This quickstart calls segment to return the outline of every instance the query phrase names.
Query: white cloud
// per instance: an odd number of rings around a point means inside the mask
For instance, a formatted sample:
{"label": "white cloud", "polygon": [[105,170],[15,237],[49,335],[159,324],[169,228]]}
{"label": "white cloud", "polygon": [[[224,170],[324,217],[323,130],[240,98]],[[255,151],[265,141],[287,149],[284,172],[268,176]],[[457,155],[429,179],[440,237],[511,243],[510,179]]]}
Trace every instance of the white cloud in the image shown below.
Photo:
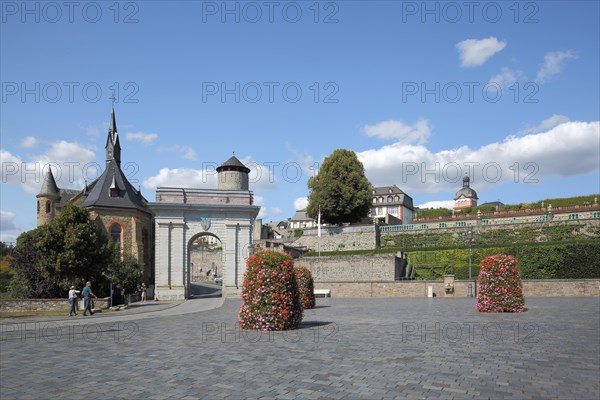
{"label": "white cloud", "polygon": [[276,215],[281,215],[283,213],[282,209],[278,207],[275,207],[271,209],[271,214]]}
{"label": "white cloud", "polygon": [[285,143],[286,149],[290,151],[297,159],[299,164],[304,172],[309,177],[316,175],[320,166],[320,163],[316,162],[313,156],[311,155],[301,153],[301,152],[288,143]]}
{"label": "white cloud", "polygon": [[19,228],[14,224],[15,213],[3,210],[0,210],[0,241],[4,242],[15,243],[16,239],[24,230]]}
{"label": "white cloud", "polygon": [[[284,178],[283,167],[280,163],[260,162],[254,161],[251,157],[247,156],[239,160],[250,169],[249,178],[249,183],[253,190],[263,191],[274,190],[277,186],[276,174],[281,173]],[[297,171],[291,169],[285,171],[291,175]],[[290,178],[295,178],[295,176],[290,176]]]}
{"label": "white cloud", "polygon": [[267,207],[265,207],[265,204],[264,197],[259,195],[254,195],[254,205],[257,205],[261,207],[257,216],[257,219],[264,219],[269,216],[269,213]]}
{"label": "white cloud", "polygon": [[75,142],[63,141],[52,143],[45,153],[33,156],[27,161],[18,156],[4,150],[0,150],[0,157],[2,164],[2,183],[19,185],[24,191],[34,194],[39,192],[41,185],[49,167],[51,167],[59,188],[74,188],[78,189],[83,187],[85,179],[91,180],[99,176],[101,166],[95,162],[94,152],[88,148]]}
{"label": "white cloud", "polygon": [[407,145],[400,142],[357,153],[358,157],[365,167],[366,174],[372,184],[379,186],[395,184],[408,193],[437,193],[447,191],[454,191],[461,186],[463,173],[470,172],[472,186],[477,190],[485,190],[496,184],[517,181],[521,183],[533,184],[551,176],[563,177],[598,172],[600,164],[600,122],[565,122],[544,132],[519,136],[508,136],[503,141],[491,143],[474,150],[467,146],[434,152],[421,145]]}
{"label": "white cloud", "polygon": [[[222,163],[210,162],[203,162],[201,169],[185,168],[162,168],[157,175],[145,178],[143,182],[145,188],[152,189],[161,186],[197,188],[217,188],[217,175],[216,168]],[[239,160],[243,163],[250,169],[249,178],[249,183],[252,190],[257,191],[273,190],[277,184],[275,177],[275,172],[273,168],[254,161],[249,156]]]}
{"label": "white cloud", "polygon": [[182,157],[189,160],[196,160],[196,153],[194,149],[192,147],[188,146],[174,145],[175,146],[165,147],[159,147],[158,150],[160,152],[176,152],[181,153]]}
{"label": "white cloud", "polygon": [[499,73],[495,75],[490,78],[489,83],[495,83],[503,87],[508,87],[514,84],[524,74],[520,71],[512,70],[504,66]]}
{"label": "white cloud", "polygon": [[408,125],[401,121],[393,120],[384,121],[374,125],[365,125],[363,128],[364,133],[368,136],[386,139],[395,139],[399,142],[406,143],[406,144],[413,143],[421,144],[425,143],[431,134],[431,130],[428,121],[420,118],[414,125]]}
{"label": "white cloud", "polygon": [[93,138],[97,138],[100,136],[99,129],[98,127],[93,126],[89,126],[85,128],[86,131],[86,135]]}
{"label": "white cloud", "polygon": [[563,115],[559,115],[555,114],[543,121],[536,127],[528,128],[520,132],[526,134],[538,133],[547,130],[551,129],[559,125],[569,121],[569,118]]}
{"label": "white cloud", "polygon": [[453,209],[454,205],[454,201],[452,200],[444,200],[440,201],[431,201],[418,205],[417,207],[421,209],[433,208],[435,209],[440,208]]}
{"label": "white cloud", "polygon": [[151,143],[158,138],[158,134],[154,133],[134,132],[127,132],[125,135],[126,139],[132,141],[136,141],[140,142],[145,145],[147,145]]}
{"label": "white cloud", "polygon": [[297,210],[305,209],[308,205],[308,198],[306,197],[299,197],[301,198],[296,198],[294,201],[294,208],[297,212]]}
{"label": "white cloud", "polygon": [[459,56],[461,63],[461,67],[476,67],[482,65],[491,57],[505,48],[507,44],[505,41],[500,41],[494,37],[490,37],[485,39],[468,39],[455,44],[459,52]]}
{"label": "white cloud", "polygon": [[31,148],[37,146],[38,142],[36,138],[32,136],[26,136],[21,142],[21,147],[26,148]]}
{"label": "white cloud", "polygon": [[197,188],[202,188],[217,189],[217,172],[213,169],[169,168],[162,168],[157,175],[149,177],[143,180],[144,187],[148,189],[154,189],[158,187],[174,187]]}
{"label": "white cloud", "polygon": [[577,58],[571,51],[558,51],[556,52],[550,52],[545,55],[544,59],[544,63],[540,69],[537,74],[536,81],[540,83],[544,83],[548,80],[554,76],[559,74],[563,70],[567,60]]}
{"label": "white cloud", "polygon": [[194,149],[190,147],[186,147],[182,149],[184,153],[183,156],[184,158],[190,160],[196,160],[196,153]]}
{"label": "white cloud", "polygon": [[3,210],[0,210],[0,230],[5,231],[13,230],[16,228],[14,224],[14,221],[15,213]]}

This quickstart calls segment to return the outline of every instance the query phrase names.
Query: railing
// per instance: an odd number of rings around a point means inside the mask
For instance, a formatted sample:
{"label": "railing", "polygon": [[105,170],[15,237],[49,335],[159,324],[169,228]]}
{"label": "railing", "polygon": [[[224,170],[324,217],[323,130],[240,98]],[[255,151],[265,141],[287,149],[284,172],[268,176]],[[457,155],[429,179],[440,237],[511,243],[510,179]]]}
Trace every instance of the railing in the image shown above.
{"label": "railing", "polygon": [[[559,214],[554,213],[552,220],[547,214],[537,215],[533,214],[514,217],[505,216],[501,218],[494,214],[494,218],[485,218],[482,212],[481,226],[514,225],[519,224],[548,223],[566,221],[575,221],[593,219],[600,219],[600,211],[585,211],[579,208],[579,212],[567,212]],[[420,231],[436,229],[463,228],[470,224],[477,225],[477,218],[473,218],[468,220],[441,220],[425,223],[421,222],[412,224],[380,226],[380,233],[411,231]],[[563,212],[568,207],[564,207],[559,211]],[[486,213],[489,215],[494,213]]]}

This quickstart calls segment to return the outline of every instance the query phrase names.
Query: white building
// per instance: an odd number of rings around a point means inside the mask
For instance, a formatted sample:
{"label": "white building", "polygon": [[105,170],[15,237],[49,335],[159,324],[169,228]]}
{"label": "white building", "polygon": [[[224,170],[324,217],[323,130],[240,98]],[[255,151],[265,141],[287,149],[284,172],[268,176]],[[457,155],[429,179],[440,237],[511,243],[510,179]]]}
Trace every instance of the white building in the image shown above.
{"label": "white building", "polygon": [[373,196],[370,216],[373,218],[389,224],[399,223],[406,224],[411,224],[414,212],[413,199],[395,185],[392,186],[374,187],[372,192]]}

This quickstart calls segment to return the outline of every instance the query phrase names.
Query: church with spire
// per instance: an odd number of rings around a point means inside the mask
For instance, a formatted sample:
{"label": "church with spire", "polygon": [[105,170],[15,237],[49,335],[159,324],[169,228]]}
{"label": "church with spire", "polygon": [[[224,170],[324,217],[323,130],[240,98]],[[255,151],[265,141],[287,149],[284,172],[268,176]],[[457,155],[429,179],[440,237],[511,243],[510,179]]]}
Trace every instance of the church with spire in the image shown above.
{"label": "church with spire", "polygon": [[90,216],[105,232],[109,239],[119,244],[122,256],[133,255],[144,268],[144,279],[151,282],[153,278],[153,214],[149,207],[148,202],[141,193],[127,179],[121,168],[121,147],[116,122],[115,113],[113,108],[105,146],[106,164],[103,173],[96,179],[81,190],[60,189],[57,185],[50,167],[37,197],[37,226],[48,223],[60,214],[61,209],[69,202],[86,209],[90,212]]}

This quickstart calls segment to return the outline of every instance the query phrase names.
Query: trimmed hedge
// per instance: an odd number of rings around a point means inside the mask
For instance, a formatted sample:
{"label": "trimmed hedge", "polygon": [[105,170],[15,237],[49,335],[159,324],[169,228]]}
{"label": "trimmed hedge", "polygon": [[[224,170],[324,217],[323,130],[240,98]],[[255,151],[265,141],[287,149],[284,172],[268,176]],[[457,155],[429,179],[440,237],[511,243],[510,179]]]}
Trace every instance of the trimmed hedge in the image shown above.
{"label": "trimmed hedge", "polygon": [[272,251],[260,251],[249,257],[247,261],[247,268],[241,293],[242,303],[239,311],[238,322],[241,329],[255,329],[267,331],[295,329],[302,320],[303,312],[299,298],[299,293],[292,259],[289,255]]}
{"label": "trimmed hedge", "polygon": [[[545,244],[481,248],[473,248],[473,255],[472,268],[474,277],[479,273],[479,263],[487,256],[500,253],[511,255],[519,259],[522,273],[523,279],[595,279],[600,278],[600,255],[597,242],[593,241],[582,241],[560,244]],[[468,279],[468,249],[438,250],[407,252],[410,265],[425,266],[417,269],[417,279],[438,279],[442,276],[444,268],[453,267],[456,279]]]}
{"label": "trimmed hedge", "polygon": [[522,288],[522,282],[517,260],[512,255],[496,254],[487,257],[481,261],[478,277],[478,291],[476,301],[476,309],[480,312],[523,312],[525,303]]}

